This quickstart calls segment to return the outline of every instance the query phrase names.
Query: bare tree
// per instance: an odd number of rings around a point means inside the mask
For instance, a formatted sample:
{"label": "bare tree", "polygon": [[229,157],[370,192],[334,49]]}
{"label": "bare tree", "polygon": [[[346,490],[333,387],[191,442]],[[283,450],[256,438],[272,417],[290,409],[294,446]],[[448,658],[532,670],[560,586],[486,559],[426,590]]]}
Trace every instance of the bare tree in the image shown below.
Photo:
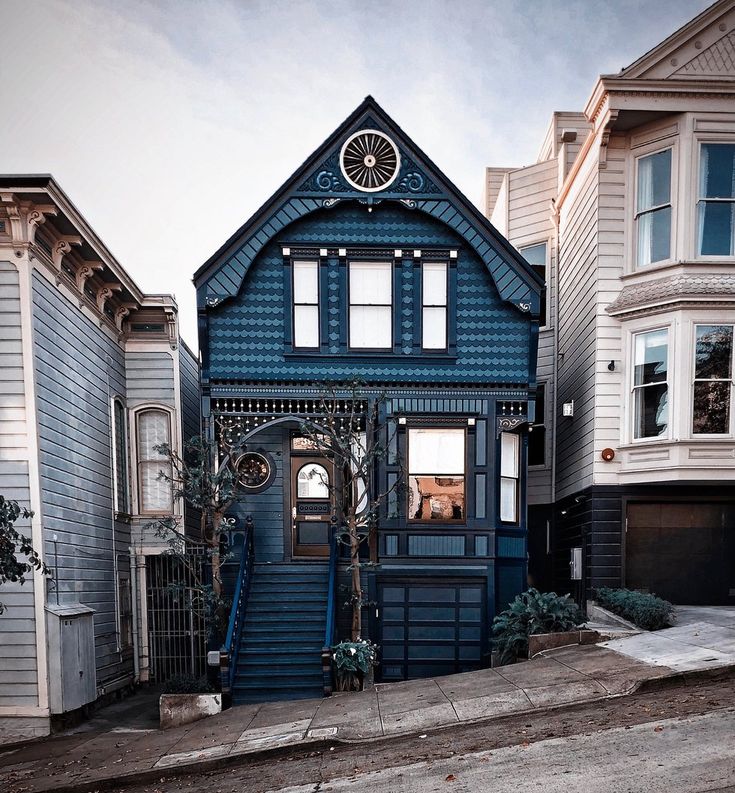
{"label": "bare tree", "polygon": [[350,566],[351,640],[358,641],[362,633],[362,608],[367,602],[362,585],[361,568],[374,565],[373,561],[361,561],[361,550],[365,545],[372,547],[380,512],[402,491],[403,481],[400,459],[396,453],[394,462],[398,469],[394,484],[380,486],[378,464],[386,459],[395,439],[396,428],[389,426],[384,417],[385,395],[366,395],[358,381],[345,384],[329,383],[323,386],[313,415],[300,423],[302,433],[314,451],[331,460],[336,474],[326,482],[322,475],[316,474],[328,489],[335,503],[338,524],[337,541],[349,548]]}

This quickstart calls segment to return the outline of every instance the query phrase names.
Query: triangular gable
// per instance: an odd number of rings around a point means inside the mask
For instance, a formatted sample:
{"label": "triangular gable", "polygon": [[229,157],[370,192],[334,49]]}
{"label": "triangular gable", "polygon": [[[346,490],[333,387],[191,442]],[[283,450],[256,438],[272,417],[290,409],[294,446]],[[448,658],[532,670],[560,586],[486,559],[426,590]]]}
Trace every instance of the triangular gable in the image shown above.
{"label": "triangular gable", "polygon": [[621,72],[614,77],[632,79],[731,80],[735,79],[735,0],[719,0]]}
{"label": "triangular gable", "polygon": [[[436,167],[426,155],[414,144],[370,96],[356,110],[264,205],[194,275],[200,307],[214,306],[238,294],[249,267],[266,244],[281,230],[296,220],[318,210],[328,209],[346,201],[358,201],[369,206],[385,201],[397,201],[409,210],[423,212],[445,223],[463,237],[485,263],[503,300],[513,304],[524,313],[538,314],[542,283],[521,256],[489,222]],[[370,193],[360,191],[347,184],[339,166],[339,150],[351,133],[364,129],[377,129],[390,136],[400,150],[400,172],[387,189]]]}

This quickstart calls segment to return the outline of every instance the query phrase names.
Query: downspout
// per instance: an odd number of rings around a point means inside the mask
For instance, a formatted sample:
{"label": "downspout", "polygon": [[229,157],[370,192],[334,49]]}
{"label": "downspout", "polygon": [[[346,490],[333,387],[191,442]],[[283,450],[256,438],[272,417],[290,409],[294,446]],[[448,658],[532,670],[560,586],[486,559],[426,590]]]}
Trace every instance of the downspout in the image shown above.
{"label": "downspout", "polygon": [[113,588],[115,615],[116,645],[116,651],[119,661],[122,662],[120,605],[119,580],[119,572],[116,545],[116,501],[117,473],[116,466],[114,406],[109,374],[112,367],[112,359],[109,352],[107,356],[108,364],[106,375],[108,416],[110,420],[109,447],[110,453],[112,490],[111,495],[111,529],[113,572],[114,579]]}
{"label": "downspout", "polygon": [[551,199],[551,219],[554,229],[554,246],[555,254],[553,267],[554,291],[551,307],[554,313],[553,328],[552,381],[553,385],[552,406],[551,447],[552,451],[551,462],[550,482],[552,506],[552,522],[554,518],[553,510],[556,501],[557,447],[557,432],[558,416],[557,412],[558,398],[559,342],[559,314],[560,258],[559,227],[560,213],[556,201]]}
{"label": "downspout", "polygon": [[132,544],[129,549],[130,557],[130,576],[132,616],[133,662],[134,660],[134,683],[139,683],[140,677],[139,643],[138,632],[139,628],[138,607],[137,566],[137,555]]}

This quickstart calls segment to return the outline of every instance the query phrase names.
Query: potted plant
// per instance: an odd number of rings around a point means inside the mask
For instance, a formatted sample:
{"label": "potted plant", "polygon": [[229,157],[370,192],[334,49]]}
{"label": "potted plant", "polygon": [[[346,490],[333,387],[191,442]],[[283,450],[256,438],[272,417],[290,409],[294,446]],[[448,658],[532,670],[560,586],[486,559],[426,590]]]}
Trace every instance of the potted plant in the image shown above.
{"label": "potted plant", "polygon": [[220,712],[221,710],[222,694],[214,692],[206,677],[199,678],[188,674],[180,674],[170,678],[163,684],[159,704],[161,729],[183,725]]}
{"label": "potted plant", "polygon": [[370,640],[360,639],[354,641],[344,641],[332,646],[332,656],[335,674],[336,691],[359,691],[370,685],[374,667],[377,663],[377,648]]}

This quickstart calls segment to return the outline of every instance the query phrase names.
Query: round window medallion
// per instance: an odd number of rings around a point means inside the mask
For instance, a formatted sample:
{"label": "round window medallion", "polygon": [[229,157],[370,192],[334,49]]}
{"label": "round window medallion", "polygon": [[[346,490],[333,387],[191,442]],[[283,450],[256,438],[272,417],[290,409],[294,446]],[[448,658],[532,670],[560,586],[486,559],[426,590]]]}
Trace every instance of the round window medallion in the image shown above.
{"label": "round window medallion", "polygon": [[353,134],[345,141],[340,153],[340,165],[343,175],[350,185],[361,191],[373,192],[385,189],[397,178],[400,167],[400,155],[398,149],[391,139],[378,130],[366,129]]}
{"label": "round window medallion", "polygon": [[268,482],[271,474],[271,464],[265,456],[257,452],[247,452],[238,459],[236,467],[239,484],[248,489],[260,488]]}

